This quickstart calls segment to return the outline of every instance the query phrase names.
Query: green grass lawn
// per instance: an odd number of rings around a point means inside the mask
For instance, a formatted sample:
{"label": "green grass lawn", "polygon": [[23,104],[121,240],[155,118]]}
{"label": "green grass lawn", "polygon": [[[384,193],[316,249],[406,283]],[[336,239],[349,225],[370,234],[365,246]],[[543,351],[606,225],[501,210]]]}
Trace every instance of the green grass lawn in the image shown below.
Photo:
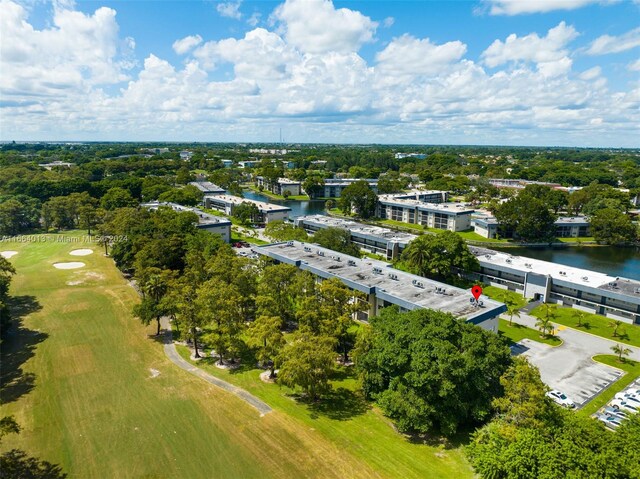
{"label": "green grass lawn", "polygon": [[[180,477],[197,478],[390,477],[425,477],[430,470],[438,477],[471,477],[471,471],[459,449],[446,450],[413,444],[399,436],[381,416],[359,410],[357,401],[334,412],[311,412],[282,395],[278,386],[269,386],[268,401],[291,403],[291,410],[274,403],[275,411],[261,418],[253,408],[233,396],[179,369],[165,357],[161,344],[152,337],[156,326],[144,327],[130,315],[132,306],[140,299],[97,245],[49,241],[26,243],[1,243],[0,251],[15,250],[19,253],[10,260],[18,270],[11,287],[12,307],[19,329],[2,342],[1,416],[14,415],[23,432],[5,437],[0,449],[19,448],[36,457],[61,465],[70,478],[139,477],[151,478]],[[58,261],[83,261],[86,267],[73,270],[57,270],[51,265]],[[95,252],[87,257],[69,256],[71,249],[91,247]],[[351,418],[365,418],[376,426],[362,431],[358,422],[350,424]],[[398,469],[379,464],[381,457],[397,454],[393,460]],[[324,424],[330,422],[336,430],[333,435],[324,432]],[[299,420],[292,410],[308,417]],[[160,373],[153,378],[152,369]]]}
{"label": "green grass lawn", "polygon": [[416,224],[406,223],[398,221],[386,219],[376,220],[376,223],[380,223],[382,225],[393,226],[391,227],[397,228],[416,231],[420,232],[424,232],[426,231],[424,227],[420,225]]}
{"label": "green grass lawn", "polygon": [[[572,308],[562,307],[555,308],[555,317],[550,319],[554,322],[622,343],[640,347],[640,327],[632,324],[623,324],[618,331],[618,336],[613,337],[613,328],[608,325],[612,322],[612,319],[598,315],[586,313],[586,318],[582,327],[578,328],[576,316],[578,310]],[[546,311],[544,305],[541,305],[532,310],[531,314],[539,318],[545,317]]]}
{"label": "green grass lawn", "polygon": [[576,243],[589,242],[593,242],[595,241],[594,237],[573,237],[571,238],[556,238],[557,243],[558,242],[567,243]]}
{"label": "green grass lawn", "polygon": [[263,195],[269,198],[279,200],[305,201],[307,201],[310,199],[308,195],[291,195],[286,198],[282,195],[275,194],[270,192],[266,190],[262,190],[253,185],[249,185],[245,187],[255,192]]}
{"label": "green grass lawn", "polygon": [[508,243],[511,241],[507,239],[494,239],[486,238],[480,235],[471,229],[467,231],[456,232],[460,236],[464,239],[470,241],[482,242],[493,243]]}
{"label": "green grass lawn", "polygon": [[[346,450],[370,466],[375,472],[374,477],[423,478],[457,478],[472,477],[472,473],[461,448],[456,445],[430,444],[409,440],[396,432],[393,428],[391,422],[361,396],[352,369],[340,367],[332,381],[334,392],[327,400],[316,404],[298,401],[289,388],[262,382],[258,377],[262,370],[254,367],[250,355],[244,355],[243,366],[232,372],[214,367],[212,358],[197,361],[197,366],[214,375],[249,391],[305,429],[314,431],[333,444],[339,450]],[[184,346],[178,346],[178,351],[185,359],[190,361],[190,350]]]}
{"label": "green grass lawn", "polygon": [[552,346],[560,346],[563,342],[560,338],[553,336],[541,337],[540,332],[522,325],[514,323],[510,326],[508,320],[500,319],[499,322],[499,334],[504,337],[508,338],[511,344],[516,343],[523,339],[527,339],[551,345]]}
{"label": "green grass lawn", "polygon": [[636,379],[640,376],[640,363],[635,361],[627,360],[621,363],[616,355],[595,355],[592,360],[626,371],[624,375],[586,405],[580,412],[589,415],[593,414],[599,409],[604,406],[619,392],[624,389]]}
{"label": "green grass lawn", "polygon": [[269,242],[259,239],[259,238],[247,235],[237,229],[232,227],[231,236],[231,242],[233,243],[243,241],[259,245],[263,245],[270,244]]}
{"label": "green grass lawn", "polygon": [[487,295],[489,298],[505,303],[509,301],[514,304],[519,308],[524,306],[529,302],[521,294],[516,292],[507,290],[494,286],[483,286],[483,294]]}

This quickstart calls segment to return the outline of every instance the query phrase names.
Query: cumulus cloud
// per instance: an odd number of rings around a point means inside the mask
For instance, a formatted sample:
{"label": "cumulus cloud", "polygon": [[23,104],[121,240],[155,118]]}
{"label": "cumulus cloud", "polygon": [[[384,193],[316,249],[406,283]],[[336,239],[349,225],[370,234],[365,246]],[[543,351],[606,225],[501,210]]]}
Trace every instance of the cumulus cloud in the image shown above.
{"label": "cumulus cloud", "polygon": [[601,55],[622,52],[640,46],[640,26],[619,36],[602,35],[592,42],[586,52],[588,55]]}
{"label": "cumulus cloud", "polygon": [[387,47],[376,55],[377,67],[382,73],[392,75],[437,74],[446,66],[459,60],[465,53],[467,48],[465,44],[459,41],[450,42],[440,45],[432,44],[429,39],[419,39],[407,34],[392,40]]}
{"label": "cumulus cloud", "polygon": [[[122,50],[133,51],[136,42],[130,38],[120,39],[114,11],[102,8],[90,15],[68,10],[53,14],[49,28],[34,29],[22,7],[3,0],[1,74],[0,80],[3,114],[3,137],[22,139],[48,139],[58,137],[85,139],[141,140],[150,139],[220,141],[271,141],[284,121],[291,141],[452,142],[597,145],[599,141],[629,144],[640,118],[640,88],[611,92],[601,67],[574,72],[568,43],[578,34],[563,22],[546,33],[496,40],[478,62],[467,57],[467,45],[457,40],[439,44],[427,39],[403,34],[377,50],[373,61],[367,62],[356,50],[374,36],[373,22],[352,9],[342,13],[329,2],[318,3],[331,17],[332,34],[309,29],[309,37],[297,36],[284,19],[276,19],[275,29],[255,28],[237,37],[205,42],[197,34],[179,40],[172,46],[185,59],[176,66],[157,54],[148,54],[139,72],[124,71]],[[104,88],[103,83],[120,82],[119,88]],[[319,39],[315,49],[308,46],[309,38]],[[295,24],[290,10],[285,16]],[[637,61],[628,68],[640,69]]]}
{"label": "cumulus cloud", "polygon": [[221,2],[216,5],[216,10],[221,16],[230,18],[238,20],[243,16],[239,9],[243,0],[239,0],[233,1]]}
{"label": "cumulus cloud", "polygon": [[592,4],[610,4],[615,3],[619,0],[486,0],[483,5],[488,8],[490,15],[507,15],[511,16],[521,14],[544,13],[556,10],[574,10]]}
{"label": "cumulus cloud", "polygon": [[545,37],[539,37],[537,33],[532,33],[523,37],[519,37],[515,34],[509,35],[505,41],[495,40],[481,55],[485,64],[490,67],[495,67],[511,61],[530,61],[538,63],[545,63],[563,60],[567,56],[568,52],[565,48],[567,44],[577,37],[578,33],[573,26],[567,26],[564,21],[550,29]]}
{"label": "cumulus cloud", "polygon": [[199,35],[191,35],[175,41],[172,46],[173,50],[179,55],[183,55],[202,43],[202,37]]}
{"label": "cumulus cloud", "polygon": [[640,59],[637,60],[629,64],[628,67],[627,67],[629,71],[640,71]]}
{"label": "cumulus cloud", "polygon": [[287,0],[277,7],[273,15],[274,19],[280,22],[286,38],[287,42],[305,53],[322,53],[331,51],[345,53],[357,51],[365,43],[372,41],[378,24],[359,12],[345,8],[336,9],[331,0]]}
{"label": "cumulus cloud", "polygon": [[7,0],[1,0],[0,5],[0,29],[3,33],[3,39],[0,45],[0,69],[3,73],[0,78],[0,87],[5,94],[42,95],[59,95],[72,89],[86,89],[95,85],[115,83],[128,79],[124,71],[132,66],[132,52],[136,42],[131,38],[119,41],[115,10],[103,6],[90,15],[60,7],[55,8],[50,27],[38,30],[28,23],[28,13],[21,5]]}

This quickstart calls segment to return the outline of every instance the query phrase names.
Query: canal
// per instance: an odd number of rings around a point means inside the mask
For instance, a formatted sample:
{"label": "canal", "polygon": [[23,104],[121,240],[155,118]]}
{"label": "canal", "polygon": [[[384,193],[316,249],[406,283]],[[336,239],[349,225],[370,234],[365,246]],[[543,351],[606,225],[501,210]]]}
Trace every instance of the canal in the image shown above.
{"label": "canal", "polygon": [[325,200],[296,201],[290,200],[276,200],[251,190],[243,190],[243,196],[248,199],[281,205],[291,208],[292,211],[291,216],[292,219],[299,216],[318,214],[324,215],[326,214],[324,206]]}
{"label": "canal", "polygon": [[506,248],[492,248],[515,255],[519,255],[579,268],[597,271],[611,275],[640,280],[640,249],[631,247],[618,247],[612,246],[590,247],[585,246],[581,247],[549,248],[514,247]]}

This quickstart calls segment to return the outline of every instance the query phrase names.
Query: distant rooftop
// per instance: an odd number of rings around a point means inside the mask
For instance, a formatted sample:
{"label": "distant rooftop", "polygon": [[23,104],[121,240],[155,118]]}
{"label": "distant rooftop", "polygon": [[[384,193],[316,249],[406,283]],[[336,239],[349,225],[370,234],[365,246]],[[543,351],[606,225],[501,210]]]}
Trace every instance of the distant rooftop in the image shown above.
{"label": "distant rooftop", "polygon": [[391,194],[389,195],[381,195],[377,198],[381,204],[394,205],[394,204],[406,207],[412,206],[424,210],[428,210],[445,212],[458,214],[463,213],[473,213],[475,210],[466,203],[456,203],[452,202],[446,203],[430,203],[420,200],[403,198],[396,195]]}
{"label": "distant rooftop", "polygon": [[471,302],[472,296],[469,290],[465,290],[392,268],[388,263],[369,259],[360,259],[311,244],[294,241],[263,246],[254,248],[258,252],[279,260],[285,259],[303,269],[307,269],[324,277],[337,277],[350,287],[366,293],[374,292],[378,298],[386,300],[410,310],[423,308],[443,311],[468,320],[478,316],[484,316],[491,312],[496,315],[505,310],[505,305],[482,296],[483,307],[476,307]]}
{"label": "distant rooftop", "polygon": [[224,194],[219,195],[205,195],[206,198],[213,202],[224,203],[232,205],[238,205],[245,202],[254,204],[262,211],[268,212],[279,211],[290,211],[291,208],[283,206],[250,199]]}
{"label": "distant rooftop", "polygon": [[156,210],[160,207],[168,207],[178,212],[192,212],[199,216],[199,226],[215,225],[219,225],[221,226],[227,224],[231,225],[231,221],[225,217],[217,216],[206,213],[197,208],[180,205],[176,203],[152,201],[152,202],[145,203],[140,206],[153,210]]}
{"label": "distant rooftop", "polygon": [[204,193],[214,193],[216,192],[223,193],[226,191],[222,188],[215,184],[207,181],[196,181],[188,183],[193,186],[194,186]]}
{"label": "distant rooftop", "polygon": [[307,222],[326,227],[335,227],[351,231],[353,233],[360,233],[374,237],[383,238],[389,241],[397,241],[405,244],[408,243],[417,237],[416,235],[392,230],[387,228],[363,224],[343,219],[321,215],[309,215],[296,218],[296,222]]}

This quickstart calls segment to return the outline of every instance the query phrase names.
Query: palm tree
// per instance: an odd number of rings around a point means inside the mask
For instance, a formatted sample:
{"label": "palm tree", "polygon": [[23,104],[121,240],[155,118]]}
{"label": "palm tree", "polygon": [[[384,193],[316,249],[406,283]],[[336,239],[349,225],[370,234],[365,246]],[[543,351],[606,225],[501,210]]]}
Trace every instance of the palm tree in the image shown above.
{"label": "palm tree", "polygon": [[539,318],[537,322],[536,321],[536,326],[541,332],[541,336],[545,336],[547,335],[547,331],[552,328],[551,322],[549,319],[545,318]]}
{"label": "palm tree", "polygon": [[520,315],[518,307],[513,303],[507,303],[507,313],[509,314],[510,318],[509,324],[511,327],[512,323],[513,316],[520,317]]}
{"label": "palm tree", "polygon": [[631,349],[620,345],[621,344],[615,344],[617,345],[611,347],[611,349],[616,355],[617,353],[620,362],[624,362],[622,355],[627,356],[631,353]]}
{"label": "palm tree", "polygon": [[416,272],[421,275],[425,275],[425,273],[429,271],[429,264],[431,261],[429,249],[426,243],[427,239],[421,235],[408,246],[403,255],[406,259],[410,267]]}
{"label": "palm tree", "polygon": [[575,310],[574,315],[577,321],[577,327],[581,327],[583,326],[583,322],[586,318],[587,316],[586,312],[578,310]]}
{"label": "palm tree", "polygon": [[615,337],[619,336],[618,331],[621,325],[622,326],[623,325],[622,321],[616,320],[611,320],[608,325],[609,327],[613,328],[613,335],[611,336]]}

